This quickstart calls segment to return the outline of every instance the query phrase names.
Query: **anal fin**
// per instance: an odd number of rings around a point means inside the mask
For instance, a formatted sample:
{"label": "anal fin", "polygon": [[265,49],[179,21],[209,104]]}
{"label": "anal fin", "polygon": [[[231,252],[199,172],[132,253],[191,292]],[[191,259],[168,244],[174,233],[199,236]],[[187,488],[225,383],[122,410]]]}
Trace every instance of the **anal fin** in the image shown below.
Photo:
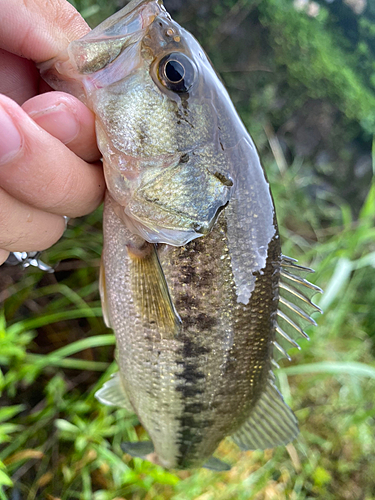
{"label": "anal fin", "polygon": [[119,372],[113,374],[111,379],[104,384],[95,394],[96,399],[103,404],[109,406],[114,406],[124,408],[130,412],[134,414],[134,410],[129,400],[120,377]]}
{"label": "anal fin", "polygon": [[275,447],[281,445],[286,445],[296,438],[299,432],[297,420],[292,411],[285,403],[280,393],[271,381],[269,381],[265,390],[252,411],[250,416],[240,429],[232,435],[233,441],[243,450],[254,450],[258,449],[262,450]]}
{"label": "anal fin", "polygon": [[213,471],[220,472],[227,471],[231,469],[231,466],[215,457],[210,457],[210,459],[202,466],[205,468]]}
{"label": "anal fin", "polygon": [[126,453],[134,457],[142,458],[143,459],[147,459],[149,454],[154,453],[154,444],[150,441],[140,441],[138,442],[125,442],[121,443],[121,449]]}

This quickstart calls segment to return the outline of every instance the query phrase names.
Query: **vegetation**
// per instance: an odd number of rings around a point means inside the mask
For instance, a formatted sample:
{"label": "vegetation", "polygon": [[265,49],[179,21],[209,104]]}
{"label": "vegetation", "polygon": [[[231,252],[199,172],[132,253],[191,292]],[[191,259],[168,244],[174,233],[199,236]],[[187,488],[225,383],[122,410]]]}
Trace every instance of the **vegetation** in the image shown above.
{"label": "vegetation", "polygon": [[[375,499],[374,379],[375,299],[375,147],[371,156],[372,139],[375,129],[375,70],[374,55],[375,9],[372,3],[359,16],[340,0],[333,3],[320,2],[316,17],[308,14],[308,1],[299,11],[290,0],[209,0],[205,2],[164,1],[174,16],[199,38],[223,77],[244,120],[255,139],[271,183],[277,209],[284,253],[317,270],[311,279],[326,291],[317,301],[324,310],[317,327],[309,330],[310,342],[301,339],[302,351],[291,350],[292,362],[283,361],[277,376],[282,392],[300,420],[301,436],[285,449],[242,453],[227,439],[220,446],[218,455],[233,465],[228,473],[216,473],[205,470],[173,472],[123,454],[119,443],[144,436],[144,431],[135,417],[124,410],[112,410],[96,402],[93,394],[116,369],[113,359],[114,337],[103,324],[97,286],[101,241],[101,210],[70,224],[63,239],[44,256],[57,269],[53,275],[2,266],[1,270],[0,360],[1,371],[0,444],[0,500],[74,500],[234,500]],[[75,0],[75,4],[93,25],[115,10],[115,1]]]}

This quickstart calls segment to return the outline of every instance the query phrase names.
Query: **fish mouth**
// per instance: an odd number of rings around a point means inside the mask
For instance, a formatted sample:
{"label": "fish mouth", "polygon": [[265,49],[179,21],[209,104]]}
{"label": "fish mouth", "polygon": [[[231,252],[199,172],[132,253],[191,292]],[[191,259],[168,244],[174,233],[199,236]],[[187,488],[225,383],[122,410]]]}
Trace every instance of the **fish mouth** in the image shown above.
{"label": "fish mouth", "polygon": [[[123,9],[109,18],[99,25],[101,34],[108,37],[121,36],[143,30],[150,26],[157,16],[162,13],[166,13],[162,0],[133,0]],[[95,34],[96,29],[93,29],[89,35]]]}
{"label": "fish mouth", "polygon": [[[84,82],[86,93],[90,93],[93,89],[102,87],[123,79],[133,71],[142,63],[137,46],[157,17],[161,15],[167,15],[161,0],[133,0],[124,8],[106,20],[82,38],[74,41],[68,46],[67,55],[74,63],[76,70],[85,77]],[[69,72],[68,66],[64,72]]]}
{"label": "fish mouth", "polygon": [[137,25],[141,28],[139,29],[144,29],[151,25],[152,23],[159,14],[163,12],[164,13],[166,12],[162,0],[140,0],[135,2],[131,2],[128,6],[132,9],[125,13],[124,20],[124,25],[129,26],[127,27],[131,28],[134,22],[135,27]]}

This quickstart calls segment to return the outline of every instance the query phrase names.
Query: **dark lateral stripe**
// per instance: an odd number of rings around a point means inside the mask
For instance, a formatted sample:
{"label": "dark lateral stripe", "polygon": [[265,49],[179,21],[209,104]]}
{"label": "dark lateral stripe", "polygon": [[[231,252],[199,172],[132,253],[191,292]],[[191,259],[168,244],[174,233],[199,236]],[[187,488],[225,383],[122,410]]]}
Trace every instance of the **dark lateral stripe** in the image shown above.
{"label": "dark lateral stripe", "polygon": [[204,378],[205,374],[197,369],[194,365],[193,363],[187,362],[183,364],[183,370],[182,372],[177,374],[177,377],[183,379],[189,383],[195,383]]}
{"label": "dark lateral stripe", "polygon": [[182,363],[179,363],[184,365],[189,362],[190,359],[194,359],[202,355],[210,353],[210,351],[207,347],[200,345],[196,342],[195,342],[185,334],[181,334],[178,336],[178,340],[183,343],[183,346],[176,352],[180,355],[182,359]]}
{"label": "dark lateral stripe", "polygon": [[176,387],[176,391],[181,392],[185,398],[193,398],[193,397],[203,393],[203,390],[198,388],[194,385],[187,385],[187,382],[186,384],[180,385]]}
{"label": "dark lateral stripe", "polygon": [[186,412],[187,413],[194,413],[192,414],[203,412],[201,411],[205,408],[204,407],[203,403],[199,402],[195,402],[193,403],[189,403],[185,405],[184,409]]}
{"label": "dark lateral stripe", "polygon": [[180,467],[186,467],[195,462],[197,458],[197,454],[199,446],[205,438],[205,430],[213,425],[213,421],[204,417],[205,411],[205,407],[201,396],[204,392],[206,375],[202,369],[202,365],[198,363],[202,356],[208,353],[209,349],[201,345],[199,340],[195,340],[188,336],[182,333],[178,338],[184,343],[179,352],[181,359],[178,364],[182,370],[174,375],[180,382],[176,387],[176,391],[180,392],[183,405],[181,414],[178,418],[180,428],[177,442],[178,446],[178,454],[177,459]]}

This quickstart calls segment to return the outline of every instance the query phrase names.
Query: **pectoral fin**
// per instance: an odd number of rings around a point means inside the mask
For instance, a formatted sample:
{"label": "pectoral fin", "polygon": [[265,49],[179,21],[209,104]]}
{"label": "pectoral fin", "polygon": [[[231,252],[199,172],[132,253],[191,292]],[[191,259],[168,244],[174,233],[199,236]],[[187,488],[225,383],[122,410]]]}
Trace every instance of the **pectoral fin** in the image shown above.
{"label": "pectoral fin", "polygon": [[130,412],[134,414],[134,410],[129,400],[118,372],[113,375],[111,379],[104,384],[102,388],[95,393],[95,397],[103,404],[110,406],[114,406],[124,408]]}
{"label": "pectoral fin", "polygon": [[239,430],[232,435],[233,441],[243,450],[267,449],[287,444],[296,438],[299,432],[297,421],[292,411],[285,403],[280,393],[270,380],[265,391],[260,398],[247,421],[242,426]]}
{"label": "pectoral fin", "polygon": [[143,320],[149,325],[155,324],[157,331],[163,339],[173,339],[180,328],[181,321],[173,305],[166,280],[156,252],[155,245],[147,243],[140,249],[128,248],[128,253],[132,260],[132,283],[134,302]]}

